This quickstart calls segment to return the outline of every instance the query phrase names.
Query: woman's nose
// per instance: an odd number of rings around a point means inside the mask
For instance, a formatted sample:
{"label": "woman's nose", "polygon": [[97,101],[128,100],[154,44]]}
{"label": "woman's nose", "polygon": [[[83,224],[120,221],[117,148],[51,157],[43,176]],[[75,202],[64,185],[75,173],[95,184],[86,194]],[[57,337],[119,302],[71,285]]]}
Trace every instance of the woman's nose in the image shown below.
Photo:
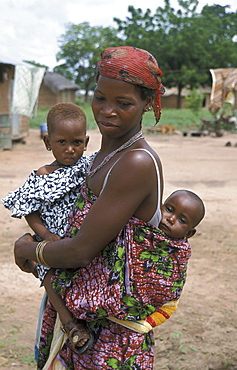
{"label": "woman's nose", "polygon": [[115,112],[114,106],[108,103],[106,103],[103,108],[103,114],[106,116],[115,116],[116,114],[116,110]]}

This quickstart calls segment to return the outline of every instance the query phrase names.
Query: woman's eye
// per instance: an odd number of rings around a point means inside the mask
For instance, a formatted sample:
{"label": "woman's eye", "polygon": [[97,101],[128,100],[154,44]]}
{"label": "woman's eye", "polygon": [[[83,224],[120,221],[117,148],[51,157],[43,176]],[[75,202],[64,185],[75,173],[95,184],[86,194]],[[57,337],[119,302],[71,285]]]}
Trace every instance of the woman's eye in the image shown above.
{"label": "woman's eye", "polygon": [[94,100],[95,99],[98,101],[103,101],[106,99],[104,97],[100,96],[94,96]]}
{"label": "woman's eye", "polygon": [[131,106],[131,103],[125,102],[118,102],[119,105],[125,108]]}

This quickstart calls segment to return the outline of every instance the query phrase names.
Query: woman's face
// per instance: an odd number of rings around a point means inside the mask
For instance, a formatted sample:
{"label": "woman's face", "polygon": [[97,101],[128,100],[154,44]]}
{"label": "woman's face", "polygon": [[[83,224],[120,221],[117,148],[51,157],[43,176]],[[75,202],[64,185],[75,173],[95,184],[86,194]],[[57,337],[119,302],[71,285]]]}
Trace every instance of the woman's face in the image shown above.
{"label": "woman's face", "polygon": [[134,85],[123,81],[117,80],[102,76],[100,75],[94,92],[94,96],[92,102],[92,108],[94,116],[101,133],[104,135],[112,137],[120,137],[129,133],[136,133],[140,128],[140,124],[144,111],[146,111],[151,103],[142,99],[139,92]]}

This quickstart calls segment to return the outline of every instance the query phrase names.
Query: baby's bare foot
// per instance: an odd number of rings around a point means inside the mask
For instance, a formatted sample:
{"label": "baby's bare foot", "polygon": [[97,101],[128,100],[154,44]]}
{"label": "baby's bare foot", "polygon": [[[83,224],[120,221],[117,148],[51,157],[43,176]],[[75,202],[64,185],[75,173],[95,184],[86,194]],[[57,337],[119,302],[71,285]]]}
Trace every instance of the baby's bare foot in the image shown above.
{"label": "baby's bare foot", "polygon": [[67,323],[63,325],[63,329],[65,333],[66,333],[74,351],[78,352],[81,350],[80,354],[81,353],[85,352],[92,343],[89,343],[88,344],[85,349],[81,348],[90,340],[91,341],[92,336],[90,332],[89,333],[86,324],[87,323],[82,320],[73,320],[75,321],[70,321]]}

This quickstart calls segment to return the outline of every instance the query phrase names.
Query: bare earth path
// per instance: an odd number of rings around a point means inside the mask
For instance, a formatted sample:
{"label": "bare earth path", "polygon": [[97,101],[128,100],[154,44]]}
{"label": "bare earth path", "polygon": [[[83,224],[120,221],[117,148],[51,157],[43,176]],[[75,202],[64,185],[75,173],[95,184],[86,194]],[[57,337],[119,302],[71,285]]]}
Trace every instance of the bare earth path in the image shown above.
{"label": "bare earth path", "polygon": [[[237,143],[237,134],[231,134],[220,138],[149,135],[146,136],[151,145],[159,154],[163,164],[165,183],[164,197],[177,188],[187,188],[196,192],[204,199],[206,206],[206,217],[198,229],[198,233],[191,239],[192,253],[188,269],[188,277],[180,303],[179,308],[170,320],[155,329],[156,346],[154,370],[232,370],[237,369],[237,233],[237,147],[233,146]],[[36,368],[33,358],[33,347],[38,310],[43,291],[35,278],[22,272],[14,265],[13,254],[13,244],[18,237],[29,230],[24,219],[17,220],[10,217],[10,212],[0,204],[0,268],[0,369],[25,369]],[[20,186],[32,170],[51,161],[51,154],[45,150],[37,130],[31,130],[25,144],[17,143],[12,151],[0,151],[0,176],[1,180],[0,197],[4,197],[8,192]],[[89,131],[90,139],[88,154],[99,148],[99,131]],[[231,141],[232,147],[225,147],[226,141]]]}

